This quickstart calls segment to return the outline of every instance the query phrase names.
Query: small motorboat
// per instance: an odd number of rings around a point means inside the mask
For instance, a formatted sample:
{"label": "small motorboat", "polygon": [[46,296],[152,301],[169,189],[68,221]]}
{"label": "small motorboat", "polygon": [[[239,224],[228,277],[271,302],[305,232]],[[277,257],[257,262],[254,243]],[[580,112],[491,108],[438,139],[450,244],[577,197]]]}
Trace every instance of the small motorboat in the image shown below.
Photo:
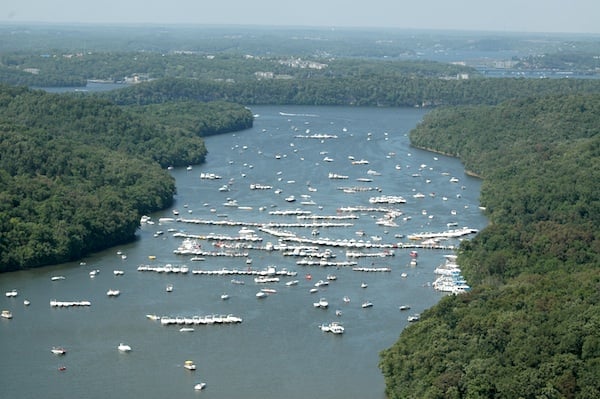
{"label": "small motorboat", "polygon": [[60,371],[66,371],[66,366],[61,366],[57,369]]}
{"label": "small motorboat", "polygon": [[196,370],[196,366],[194,362],[190,360],[186,360],[183,367],[186,369],[191,371]]}
{"label": "small motorboat", "polygon": [[178,330],[181,332],[193,332],[194,330],[194,328],[188,327],[183,327]]}
{"label": "small motorboat", "polygon": [[166,292],[172,292],[173,290],[173,286],[172,284],[168,284],[166,287]]}
{"label": "small motorboat", "polygon": [[408,310],[410,309],[410,305],[402,305],[398,307],[400,308],[399,309],[402,311]]}
{"label": "small motorboat", "polygon": [[3,310],[0,315],[0,317],[7,319],[11,319],[13,317],[12,313],[8,310]]}
{"label": "small motorboat", "polygon": [[420,316],[419,314],[416,314],[412,315],[407,318],[408,322],[416,322],[420,320]]}
{"label": "small motorboat", "polygon": [[130,352],[132,350],[130,346],[123,343],[120,343],[117,348],[120,352]]}
{"label": "small motorboat", "polygon": [[201,390],[202,390],[206,387],[206,383],[204,382],[200,382],[202,383],[196,383],[198,384],[194,385],[194,389],[198,391]]}
{"label": "small motorboat", "polygon": [[361,288],[366,288],[369,286],[367,284],[363,282],[362,284],[361,282]]}
{"label": "small motorboat", "polygon": [[6,297],[16,297],[18,295],[18,291],[14,289],[10,291],[7,291],[5,294]]}
{"label": "small motorboat", "polygon": [[227,300],[231,297],[228,294],[224,293],[221,295],[221,299],[223,300]]}
{"label": "small motorboat", "polygon": [[313,303],[313,305],[315,308],[319,308],[324,309],[328,308],[328,302],[325,298],[321,298],[318,302]]}
{"label": "small motorboat", "polygon": [[369,301],[365,301],[367,302],[363,302],[362,307],[363,308],[368,308],[373,307],[373,303]]}
{"label": "small motorboat", "polygon": [[60,347],[53,347],[51,350],[52,353],[56,355],[65,355],[67,351],[64,348]]}
{"label": "small motorboat", "polygon": [[115,297],[120,295],[120,291],[115,289],[109,289],[107,292],[107,296],[111,297]]}

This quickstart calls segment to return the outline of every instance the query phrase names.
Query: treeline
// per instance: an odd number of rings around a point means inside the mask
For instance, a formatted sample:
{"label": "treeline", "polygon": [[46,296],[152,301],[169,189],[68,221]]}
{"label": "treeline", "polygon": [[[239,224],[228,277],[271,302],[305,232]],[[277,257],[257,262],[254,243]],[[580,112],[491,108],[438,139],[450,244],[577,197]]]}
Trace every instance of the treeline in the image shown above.
{"label": "treeline", "polygon": [[402,61],[355,59],[334,59],[314,57],[302,58],[288,56],[254,57],[238,54],[175,53],[139,52],[117,53],[36,54],[20,53],[0,53],[0,81],[8,84],[44,87],[61,86],[85,86],[86,82],[93,79],[111,82],[119,82],[136,77],[146,81],[167,78],[194,79],[206,81],[222,81],[239,83],[256,81],[262,79],[293,79],[300,80],[330,78],[347,78],[372,79],[373,77],[420,78],[454,77],[462,73],[477,75],[476,71],[469,67],[425,60],[413,61],[406,60]]}
{"label": "treeline", "polygon": [[597,377],[600,366],[600,189],[600,177],[600,94],[558,96],[515,100],[491,107],[439,109],[429,113],[411,135],[413,145],[459,156],[468,168],[484,177],[481,199],[490,219],[490,225],[470,241],[461,246],[458,260],[468,281],[475,287],[471,293],[443,298],[437,305],[423,314],[420,322],[405,329],[397,343],[381,353],[381,368],[385,377],[388,398],[600,398],[600,383]]}
{"label": "treeline", "polygon": [[483,79],[451,80],[374,75],[361,78],[357,76],[338,78],[316,78],[301,80],[280,80],[276,79],[240,82],[230,82],[166,78],[102,94],[119,104],[146,104],[185,100],[204,101],[229,101],[247,105],[263,105],[267,104],[378,106],[401,107],[453,105],[492,105],[514,98],[523,98],[556,94],[595,93],[600,91],[600,80],[552,79]]}
{"label": "treeline", "polygon": [[[157,106],[150,111],[139,107],[129,110],[92,97],[60,95],[0,85],[0,272],[51,264],[77,259],[86,254],[133,239],[142,214],[165,208],[172,203],[176,183],[163,167],[170,165],[179,166],[203,162],[207,150],[200,135],[252,126],[252,114],[243,107],[224,103],[205,105],[200,104],[166,105],[164,111]],[[188,121],[184,127],[172,118],[158,121],[162,113],[178,108],[178,117]]]}

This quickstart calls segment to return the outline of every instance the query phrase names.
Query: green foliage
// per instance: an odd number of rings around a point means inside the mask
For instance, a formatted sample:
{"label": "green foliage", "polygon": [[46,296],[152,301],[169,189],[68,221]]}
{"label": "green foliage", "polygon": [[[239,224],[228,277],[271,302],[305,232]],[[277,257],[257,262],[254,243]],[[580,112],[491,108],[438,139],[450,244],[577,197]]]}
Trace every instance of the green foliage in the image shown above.
{"label": "green foliage", "polygon": [[[123,109],[104,100],[88,97],[49,94],[44,92],[0,86],[0,226],[0,272],[63,262],[76,259],[88,253],[109,247],[134,238],[141,215],[170,206],[175,192],[175,182],[163,168],[169,165],[188,165],[202,162],[207,154],[201,134],[215,133],[251,126],[253,116],[245,108],[224,103],[208,105],[181,104]],[[176,125],[178,116],[191,123]],[[167,114],[173,115],[158,123]]]}
{"label": "green foliage", "polygon": [[404,330],[398,342],[382,352],[380,366],[386,380],[386,390],[389,398],[590,398],[600,396],[600,384],[596,376],[600,368],[600,273],[600,199],[600,138],[598,127],[600,112],[600,95],[574,95],[515,100],[493,107],[440,109],[428,114],[411,135],[413,144],[459,156],[468,167],[485,177],[481,201],[487,208],[491,224],[471,241],[462,244],[458,260],[465,275],[476,287],[471,293],[445,298],[422,316],[422,322]]}

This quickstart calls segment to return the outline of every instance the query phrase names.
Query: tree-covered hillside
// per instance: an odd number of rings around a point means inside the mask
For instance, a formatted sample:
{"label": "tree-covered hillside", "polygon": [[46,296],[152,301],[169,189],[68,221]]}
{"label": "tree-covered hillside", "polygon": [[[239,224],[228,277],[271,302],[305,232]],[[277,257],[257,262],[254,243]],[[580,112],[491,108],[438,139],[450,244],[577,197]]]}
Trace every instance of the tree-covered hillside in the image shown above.
{"label": "tree-covered hillside", "polygon": [[158,118],[176,106],[166,104],[164,109],[157,105],[149,110],[139,107],[129,110],[92,97],[59,95],[25,89],[0,86],[0,224],[0,272],[63,262],[133,239],[142,214],[165,208],[172,202],[176,184],[164,168],[169,165],[181,166],[204,161],[206,150],[201,135],[249,127],[252,123],[252,113],[241,106],[229,104],[182,104],[178,115],[186,124],[179,124],[172,118]]}
{"label": "tree-covered hillside", "polygon": [[465,295],[447,297],[423,315],[421,322],[404,330],[398,342],[381,354],[381,368],[385,376],[388,396],[392,398],[594,398],[600,397],[600,383],[597,376],[600,371],[600,184],[600,95],[573,95],[515,100],[491,107],[441,109],[428,114],[425,119],[410,135],[414,145],[459,156],[468,168],[484,177],[481,200],[489,215],[490,225],[469,242],[462,244],[458,260],[466,277],[474,286],[473,291]]}

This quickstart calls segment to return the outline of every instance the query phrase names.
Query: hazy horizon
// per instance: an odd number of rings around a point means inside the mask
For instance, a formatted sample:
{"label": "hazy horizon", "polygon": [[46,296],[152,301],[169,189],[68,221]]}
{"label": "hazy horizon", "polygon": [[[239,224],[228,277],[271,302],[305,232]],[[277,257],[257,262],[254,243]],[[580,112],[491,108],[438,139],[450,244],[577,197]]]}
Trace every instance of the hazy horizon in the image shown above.
{"label": "hazy horizon", "polygon": [[350,4],[341,0],[305,0],[300,3],[284,4],[277,0],[256,0],[252,2],[236,0],[226,0],[205,4],[190,0],[107,0],[100,3],[87,0],[7,0],[0,15],[0,23],[42,24],[127,25],[183,25],[272,27],[277,28],[350,28],[495,32],[516,33],[550,33],[599,34],[600,1],[594,0],[573,0],[567,4],[561,0],[506,0],[502,2],[485,4],[480,0],[457,0],[450,2],[443,0],[431,0],[427,2],[402,4],[396,0],[373,0],[369,2]]}

